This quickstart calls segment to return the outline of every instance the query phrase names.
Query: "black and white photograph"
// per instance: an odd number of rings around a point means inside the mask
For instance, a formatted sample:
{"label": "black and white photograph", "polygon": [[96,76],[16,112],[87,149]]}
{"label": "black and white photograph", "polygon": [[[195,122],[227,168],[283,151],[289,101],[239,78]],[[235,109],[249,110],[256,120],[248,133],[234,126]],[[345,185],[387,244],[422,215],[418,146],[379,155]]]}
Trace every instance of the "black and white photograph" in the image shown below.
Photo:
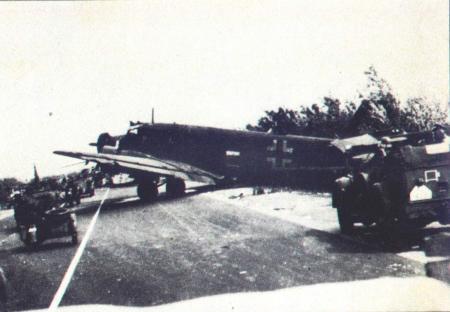
{"label": "black and white photograph", "polygon": [[139,1],[8,1],[0,3],[0,145],[0,311],[134,311],[165,312],[197,311],[238,312],[261,311],[450,311],[450,191],[449,2],[445,0],[230,0],[145,0]]}

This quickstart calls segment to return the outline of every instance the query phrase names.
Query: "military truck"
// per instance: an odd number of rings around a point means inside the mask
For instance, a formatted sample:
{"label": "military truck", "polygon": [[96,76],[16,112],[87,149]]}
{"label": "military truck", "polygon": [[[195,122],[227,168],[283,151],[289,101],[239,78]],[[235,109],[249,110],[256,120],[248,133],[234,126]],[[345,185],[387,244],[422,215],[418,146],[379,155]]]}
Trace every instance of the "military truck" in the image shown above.
{"label": "military truck", "polygon": [[353,232],[356,224],[360,223],[365,226],[375,226],[383,231],[395,229],[411,229],[423,227],[432,222],[438,221],[442,224],[449,224],[450,196],[449,186],[450,172],[450,139],[444,127],[437,126],[431,131],[412,133],[394,133],[384,136],[366,135],[344,140],[336,140],[332,143],[345,153],[347,162],[347,174],[339,178],[335,182],[332,197],[332,206],[337,209],[337,214],[341,232],[348,234]]}

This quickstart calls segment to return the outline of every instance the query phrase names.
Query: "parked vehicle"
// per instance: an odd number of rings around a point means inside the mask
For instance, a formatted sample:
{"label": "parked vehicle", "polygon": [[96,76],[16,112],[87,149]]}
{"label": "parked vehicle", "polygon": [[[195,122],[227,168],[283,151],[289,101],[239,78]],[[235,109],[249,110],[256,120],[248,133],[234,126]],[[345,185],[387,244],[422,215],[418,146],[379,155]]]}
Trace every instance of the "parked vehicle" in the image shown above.
{"label": "parked vehicle", "polygon": [[76,215],[70,210],[62,206],[59,196],[56,192],[41,192],[33,194],[27,194],[17,195],[15,207],[15,216],[18,232],[21,240],[28,246],[35,246],[40,244],[46,240],[61,237],[70,236],[73,244],[78,244],[78,236],[76,224]]}
{"label": "parked vehicle", "polygon": [[336,180],[332,198],[333,207],[337,208],[337,213],[341,231],[345,233],[352,233],[356,222],[367,226],[378,225],[382,229],[419,228],[437,220],[442,224],[449,224],[450,198],[449,180],[450,176],[450,139],[441,127],[437,127],[432,131],[404,134],[399,134],[383,137],[374,144],[362,145],[349,145],[345,152],[348,160],[348,171],[346,175]]}
{"label": "parked vehicle", "polygon": [[64,208],[59,208],[57,209],[52,209],[45,212],[40,219],[35,222],[21,225],[19,231],[20,238],[24,243],[25,245],[30,246],[38,245],[46,240],[56,238],[70,236],[72,244],[78,244],[78,236],[76,224],[76,214]]}

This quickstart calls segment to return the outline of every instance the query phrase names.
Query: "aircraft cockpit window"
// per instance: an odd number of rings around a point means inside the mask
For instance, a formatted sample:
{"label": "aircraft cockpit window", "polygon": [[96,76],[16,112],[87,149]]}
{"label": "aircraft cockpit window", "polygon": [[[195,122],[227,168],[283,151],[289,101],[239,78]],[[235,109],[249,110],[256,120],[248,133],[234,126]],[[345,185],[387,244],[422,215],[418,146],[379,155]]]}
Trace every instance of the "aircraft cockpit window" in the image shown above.
{"label": "aircraft cockpit window", "polygon": [[138,133],[138,129],[136,128],[134,128],[129,130],[128,129],[128,133],[137,135]]}

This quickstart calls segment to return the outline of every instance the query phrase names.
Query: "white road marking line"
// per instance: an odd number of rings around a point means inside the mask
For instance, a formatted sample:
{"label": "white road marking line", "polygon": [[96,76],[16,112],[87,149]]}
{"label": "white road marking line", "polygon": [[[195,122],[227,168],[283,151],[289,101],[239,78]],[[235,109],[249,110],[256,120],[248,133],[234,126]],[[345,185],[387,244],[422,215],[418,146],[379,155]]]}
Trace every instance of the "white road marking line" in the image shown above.
{"label": "white road marking line", "polygon": [[58,289],[54,296],[52,301],[49,307],[49,310],[55,310],[59,305],[65,293],[74,273],[77,266],[79,262],[95,225],[102,206],[108,195],[110,189],[108,188],[93,218],[92,219],[83,239],[76,252],[68,268]]}

